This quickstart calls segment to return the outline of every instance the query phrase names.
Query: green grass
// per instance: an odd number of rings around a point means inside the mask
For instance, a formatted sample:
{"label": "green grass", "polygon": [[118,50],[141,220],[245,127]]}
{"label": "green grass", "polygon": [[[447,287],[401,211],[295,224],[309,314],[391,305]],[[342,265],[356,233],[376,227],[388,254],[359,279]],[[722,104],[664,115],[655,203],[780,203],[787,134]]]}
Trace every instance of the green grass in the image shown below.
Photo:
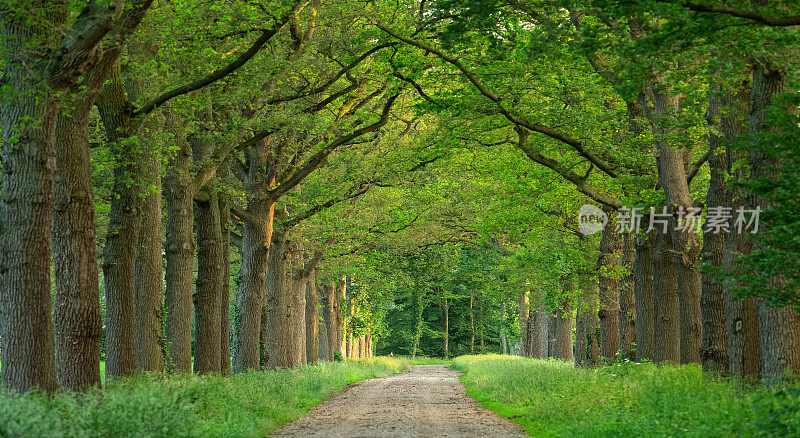
{"label": "green grass", "polygon": [[467,393],[475,398],[484,406],[523,425],[528,433],[536,437],[558,436],[604,437],[615,436],[657,437],[670,436],[692,437],[763,436],[800,436],[800,386],[744,391],[736,389],[726,380],[704,375],[698,366],[656,366],[652,364],[625,363],[594,369],[577,369],[570,363],[495,355],[457,357],[453,363],[454,368],[466,372],[461,378],[467,387]]}
{"label": "green grass", "polygon": [[228,377],[214,376],[145,376],[115,381],[106,388],[84,395],[59,394],[51,398],[28,394],[22,396],[0,393],[0,436],[79,437],[262,437],[282,424],[303,416],[309,408],[336,393],[349,383],[401,371],[408,365],[407,361],[396,358],[377,357],[355,361],[329,362],[288,370],[243,373]]}

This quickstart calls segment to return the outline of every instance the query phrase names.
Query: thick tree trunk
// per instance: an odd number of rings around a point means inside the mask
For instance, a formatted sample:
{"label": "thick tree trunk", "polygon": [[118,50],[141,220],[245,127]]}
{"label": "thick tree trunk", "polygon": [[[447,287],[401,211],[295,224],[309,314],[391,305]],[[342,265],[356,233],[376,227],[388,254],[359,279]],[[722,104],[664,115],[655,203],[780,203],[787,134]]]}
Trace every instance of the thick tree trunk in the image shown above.
{"label": "thick tree trunk", "polygon": [[677,285],[674,259],[672,255],[672,245],[669,233],[662,233],[660,228],[651,232],[652,240],[653,303],[655,307],[653,361],[657,363],[666,362],[678,363],[680,359],[680,332],[679,315],[680,309],[677,296]]}
{"label": "thick tree trunk", "polygon": [[[715,280],[713,273],[706,269],[701,273],[702,285],[701,301],[702,323],[702,340],[700,354],[703,371],[727,375],[729,364],[728,358],[724,300],[722,283]],[[710,181],[705,201],[708,208],[725,207],[727,184],[725,180],[726,166],[725,150],[723,146],[723,139],[713,131],[709,135],[709,148],[711,155],[708,161],[710,172]],[[722,266],[722,262],[725,243],[725,232],[721,230],[707,230],[703,237],[702,261],[704,265],[718,269]],[[715,126],[720,113],[720,108],[727,108],[733,100],[728,96],[719,96],[719,87],[713,87],[710,94],[708,108],[706,113],[709,124]]]}
{"label": "thick tree trunk", "polygon": [[572,339],[573,333],[572,317],[573,311],[573,307],[569,299],[565,299],[562,303],[562,307],[557,310],[556,318],[555,331],[553,337],[555,340],[555,346],[554,357],[570,362],[574,360]]}
{"label": "thick tree trunk", "polygon": [[545,357],[544,343],[546,342],[546,314],[542,303],[538,296],[534,303],[531,304],[531,311],[529,315],[526,338],[526,356],[540,359]]}
{"label": "thick tree trunk", "polygon": [[346,303],[345,299],[347,295],[347,280],[344,275],[339,282],[336,292],[337,293],[336,308],[337,321],[338,321],[336,330],[337,334],[337,347],[342,359],[346,359],[346,341],[345,337],[346,331],[345,327],[346,321]]}
{"label": "thick tree trunk", "polygon": [[474,292],[470,290],[470,300],[469,304],[470,312],[469,310],[470,324],[470,332],[471,336],[470,343],[470,353],[474,355],[475,337],[475,329],[474,306]]}
{"label": "thick tree trunk", "polygon": [[54,312],[56,368],[59,385],[69,390],[78,391],[89,387],[102,385],[99,366],[102,325],[100,310],[94,203],[89,154],[88,121],[88,111],[82,109],[59,117],[56,130],[56,151],[58,166],[55,188],[55,206],[53,218],[53,261],[55,276]]}
{"label": "thick tree trunk", "polygon": [[[166,229],[166,289],[165,293],[166,321],[165,335],[168,346],[167,366],[172,372],[191,372],[191,339],[192,299],[194,272],[195,241],[193,237],[194,203],[195,194],[189,169],[191,157],[191,149],[185,139],[185,133],[180,132],[180,128],[173,128],[179,147],[175,155],[169,159],[169,169],[164,180],[164,193],[166,201],[167,218]],[[175,121],[172,125],[177,126],[179,122]]]}
{"label": "thick tree trunk", "polygon": [[581,366],[586,364],[587,347],[586,336],[587,335],[586,328],[586,319],[580,309],[576,312],[575,323],[575,337],[576,341],[574,350],[574,354],[576,365]]}
{"label": "thick tree trunk", "polygon": [[323,286],[324,296],[324,312],[325,324],[327,332],[327,351],[324,359],[330,361],[334,360],[336,351],[338,351],[338,337],[337,333],[338,317],[338,304],[337,291],[335,281]]}
{"label": "thick tree trunk", "polygon": [[292,298],[294,285],[291,272],[293,252],[287,239],[288,234],[287,230],[278,229],[273,232],[269,255],[269,266],[267,270],[267,308],[268,314],[267,335],[268,369],[283,368],[290,368],[298,364],[301,358],[295,355],[293,346],[292,319],[293,302]]}
{"label": "thick tree trunk", "polygon": [[[669,221],[677,284],[678,297],[680,312],[679,316],[680,334],[680,363],[700,363],[701,329],[701,319],[700,302],[702,286],[700,273],[694,268],[700,263],[701,246],[695,227],[687,226],[681,230],[677,230],[679,224],[673,215]],[[669,138],[670,130],[660,125],[656,118],[674,113],[676,116],[680,111],[679,96],[671,92],[663,86],[651,84],[648,88],[649,98],[653,104],[652,110],[648,105],[646,111],[653,127],[653,132],[658,153],[658,163],[659,177],[664,190],[669,211],[681,211],[688,213],[693,206],[688,186],[686,166],[691,161],[692,155],[689,149],[674,149],[672,142]]]}
{"label": "thick tree trunk", "polygon": [[318,362],[320,346],[319,339],[319,303],[320,305],[319,292],[316,277],[316,269],[311,275],[306,284],[306,307],[305,311],[306,333],[306,363],[311,364]]}
{"label": "thick tree trunk", "polygon": [[196,209],[196,224],[198,248],[197,258],[198,274],[196,287],[197,291],[194,297],[196,325],[194,364],[194,371],[199,374],[221,373],[222,342],[221,338],[222,304],[221,290],[222,270],[222,249],[221,222],[218,195],[215,189],[209,188],[199,193]]}
{"label": "thick tree trunk", "polygon": [[633,267],[635,255],[634,236],[630,233],[623,235],[622,265],[626,273],[623,275],[621,283],[620,305],[618,318],[619,324],[619,333],[620,351],[624,358],[634,359],[636,344],[636,325],[637,317],[636,312],[635,291]]}
{"label": "thick tree trunk", "polygon": [[142,221],[136,263],[135,281],[136,293],[135,297],[136,355],[136,367],[139,372],[152,372],[159,373],[164,371],[165,361],[162,343],[162,305],[164,297],[163,280],[162,228],[161,167],[161,155],[159,150],[151,146],[148,151],[144,168],[142,186],[147,188],[146,197],[142,203]]}
{"label": "thick tree trunk", "polygon": [[[218,203],[221,236],[220,255],[221,270],[220,275],[220,310],[221,314],[220,329],[220,340],[221,344],[220,353],[221,364],[220,371],[223,376],[229,375],[231,370],[230,327],[230,264],[231,266],[230,253],[231,249],[230,242],[230,196],[223,192],[219,194]],[[227,178],[227,165],[224,164],[218,173],[220,180],[224,183]]]}
{"label": "thick tree trunk", "polygon": [[269,141],[253,146],[248,151],[250,165],[246,191],[248,197],[247,216],[244,220],[241,254],[240,280],[235,311],[239,322],[235,326],[233,372],[243,372],[249,369],[256,369],[260,368],[259,357],[259,335],[261,331],[263,310],[266,300],[264,293],[267,286],[267,271],[269,256],[269,243],[271,239],[274,216],[274,204],[266,195],[268,185],[264,173],[267,167],[267,148]]}
{"label": "thick tree trunk", "polygon": [[[288,290],[292,295],[289,297],[291,306],[289,310],[291,334],[290,342],[289,346],[291,350],[293,361],[290,366],[293,367],[306,364],[306,342],[307,338],[306,329],[306,288],[309,278],[302,273],[302,263],[297,263],[301,266],[300,270],[294,270],[292,276],[292,289]],[[302,249],[295,246],[295,252],[299,254]],[[302,262],[302,257],[297,259]]]}
{"label": "thick tree trunk", "polygon": [[[443,348],[443,354],[444,358],[449,357],[449,303],[446,297],[444,300],[444,324],[443,343],[444,341]],[[502,336],[502,329],[501,334]]]}
{"label": "thick tree trunk", "polygon": [[501,318],[499,330],[499,338],[501,347],[501,351],[503,355],[507,355],[508,353],[507,338],[506,340],[505,330],[506,308],[507,307],[505,299],[503,299],[501,307]]}
{"label": "thick tree trunk", "polygon": [[518,354],[521,356],[525,356],[525,351],[527,327],[527,322],[529,315],[529,309],[530,305],[529,298],[529,291],[526,289],[519,294],[518,301],[519,318],[518,320],[520,337],[518,343]]}
{"label": "thick tree trunk", "polygon": [[[353,318],[355,311],[355,301],[352,293],[347,297],[347,301],[346,336],[346,356],[349,360],[354,357],[354,347]],[[416,342],[419,343],[419,330],[417,330]],[[420,318],[417,325],[421,324],[421,311],[420,313]]]}
{"label": "thick tree trunk", "polygon": [[[800,369],[800,315],[790,307],[779,309],[770,307],[762,300],[758,301],[758,322],[762,367],[762,378],[768,382],[776,382],[783,378],[787,372],[797,373]],[[787,75],[785,71],[773,65],[767,60],[761,59],[753,65],[753,76],[748,115],[748,131],[752,143],[757,143],[764,132],[775,132],[774,128],[764,125],[767,115],[767,109],[775,103],[774,99],[781,94],[789,91]],[[777,158],[765,156],[759,148],[751,148],[749,157],[751,169],[751,178],[776,179],[781,169],[781,164]],[[758,207],[765,209],[769,208],[768,202],[760,196],[751,194],[747,199],[751,209]],[[770,288],[779,289],[787,287],[787,280],[779,276],[769,279]],[[760,223],[757,234],[762,237],[770,232],[768,223]]]}
{"label": "thick tree trunk", "polygon": [[108,228],[103,255],[103,265],[106,299],[106,373],[107,377],[131,375],[136,370],[135,339],[135,263],[141,223],[141,209],[140,186],[137,181],[129,182],[130,175],[141,175],[143,155],[136,153],[136,147],[123,141],[136,134],[128,117],[130,105],[118,66],[104,87],[98,99],[98,108],[109,139],[116,155],[113,195],[109,213]]}
{"label": "thick tree trunk", "polygon": [[635,236],[635,256],[633,268],[636,312],[636,361],[654,360],[654,331],[655,315],[653,281],[652,242],[652,236]]}
{"label": "thick tree trunk", "polygon": [[598,261],[599,277],[599,310],[598,314],[601,331],[601,356],[613,360],[619,348],[619,319],[621,280],[614,277],[618,276],[617,271],[621,264],[623,241],[622,236],[615,231],[613,221],[609,221],[602,233],[600,245],[600,256]]}
{"label": "thick tree trunk", "polygon": [[[51,299],[50,264],[51,226],[54,201],[55,155],[55,129],[59,106],[52,98],[48,89],[35,78],[42,72],[31,71],[21,60],[15,64],[7,60],[5,73],[9,90],[3,94],[8,98],[0,106],[0,119],[3,137],[2,151],[3,155],[2,199],[0,205],[0,307],[2,313],[0,320],[0,345],[2,382],[5,387],[17,392],[23,392],[36,388],[50,392],[57,388],[54,354],[54,342]],[[22,19],[13,23],[3,19],[4,43],[12,56],[20,51],[18,37],[24,44],[40,30],[25,28]]]}

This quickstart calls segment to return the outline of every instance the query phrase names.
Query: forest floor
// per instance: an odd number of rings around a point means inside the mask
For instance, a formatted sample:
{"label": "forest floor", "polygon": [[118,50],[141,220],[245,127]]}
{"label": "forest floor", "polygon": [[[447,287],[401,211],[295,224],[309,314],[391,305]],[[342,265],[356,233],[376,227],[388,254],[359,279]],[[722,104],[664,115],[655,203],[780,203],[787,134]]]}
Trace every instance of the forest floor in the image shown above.
{"label": "forest floor", "polygon": [[405,372],[384,377],[370,379],[350,385],[343,391],[312,409],[308,415],[277,430],[272,436],[279,437],[411,437],[426,436],[449,437],[476,437],[481,436],[504,437],[520,437],[527,436],[519,425],[498,416],[494,413],[479,406],[473,398],[467,396],[464,387],[459,380],[459,373],[444,365],[412,365]]}

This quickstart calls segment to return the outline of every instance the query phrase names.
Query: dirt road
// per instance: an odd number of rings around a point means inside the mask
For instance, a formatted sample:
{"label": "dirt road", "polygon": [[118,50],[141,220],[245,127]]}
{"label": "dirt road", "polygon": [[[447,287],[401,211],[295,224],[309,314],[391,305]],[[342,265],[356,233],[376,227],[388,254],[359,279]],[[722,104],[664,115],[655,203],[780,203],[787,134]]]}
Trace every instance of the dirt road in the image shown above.
{"label": "dirt road", "polygon": [[520,437],[527,436],[518,425],[480,407],[474,399],[466,396],[464,387],[458,379],[458,373],[443,365],[417,365],[402,373],[380,378],[371,379],[357,383],[311,410],[307,416],[285,426],[274,433],[273,437]]}

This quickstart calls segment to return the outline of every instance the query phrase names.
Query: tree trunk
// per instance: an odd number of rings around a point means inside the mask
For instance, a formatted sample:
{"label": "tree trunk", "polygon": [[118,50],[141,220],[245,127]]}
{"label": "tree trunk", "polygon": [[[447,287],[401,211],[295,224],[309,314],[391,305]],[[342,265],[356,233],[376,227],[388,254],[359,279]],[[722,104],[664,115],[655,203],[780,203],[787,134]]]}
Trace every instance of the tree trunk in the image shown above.
{"label": "tree trunk", "polygon": [[620,297],[621,281],[615,277],[615,272],[621,264],[623,241],[622,236],[615,231],[613,221],[609,221],[602,233],[600,244],[600,256],[598,261],[599,277],[599,310],[598,314],[601,331],[601,356],[613,360],[619,348],[619,301]]}
{"label": "tree trunk", "polygon": [[473,304],[474,300],[474,292],[470,290],[470,301],[469,305],[470,311],[469,310],[470,322],[470,331],[471,335],[470,346],[470,353],[474,355],[475,337],[474,308]]}
{"label": "tree trunk", "polygon": [[[783,378],[787,372],[800,372],[800,315],[790,307],[781,309],[769,307],[762,299],[758,301],[758,311],[759,342],[762,362],[761,370],[763,379],[771,383],[776,382]],[[759,59],[753,65],[753,76],[748,115],[748,129],[751,142],[755,144],[764,132],[776,132],[775,128],[764,125],[767,117],[767,109],[773,105],[776,97],[788,91],[788,81],[786,72],[764,59]],[[758,147],[750,147],[751,178],[756,179],[777,179],[782,165],[777,158],[765,156]],[[752,194],[747,198],[751,208],[769,209],[769,203],[759,195]],[[769,280],[770,289],[779,289],[787,287],[787,281],[782,275]],[[762,237],[770,232],[768,223],[760,223],[757,234]],[[756,249],[761,244],[756,240]]]}
{"label": "tree trunk", "polygon": [[[34,68],[18,59],[5,59],[6,92],[0,111],[3,139],[2,150],[3,156],[2,198],[0,205],[0,304],[3,315],[0,319],[0,344],[2,384],[13,391],[23,392],[36,388],[49,392],[57,388],[51,299],[50,260],[51,228],[54,202],[55,154],[55,130],[59,104],[53,98],[49,89],[36,77],[43,73],[29,70]],[[41,33],[42,29],[33,28],[32,20],[2,16],[6,55],[16,56],[25,53],[24,46]]]}
{"label": "tree trunk", "polygon": [[197,258],[198,274],[194,299],[196,324],[194,371],[199,374],[221,373],[222,342],[221,335],[222,307],[221,286],[222,274],[222,249],[221,222],[218,195],[214,188],[207,188],[198,194],[199,199],[196,206],[196,224],[198,248]]}
{"label": "tree trunk", "polygon": [[141,175],[143,157],[131,143],[122,141],[133,137],[136,130],[130,123],[128,115],[131,106],[118,65],[111,74],[98,99],[98,107],[111,147],[115,149],[114,189],[109,214],[106,241],[103,252],[106,301],[106,371],[107,377],[131,375],[136,370],[135,326],[135,263],[141,223],[141,211],[140,186],[137,181],[129,182],[130,175]]}
{"label": "tree trunk", "polygon": [[636,319],[637,321],[635,296],[633,266],[635,255],[634,236],[629,233],[623,236],[622,265],[625,270],[621,283],[620,305],[618,318],[619,324],[619,334],[620,350],[624,358],[634,359],[636,344]]}
{"label": "tree trunk", "polygon": [[191,356],[191,339],[192,299],[194,272],[195,241],[193,237],[194,203],[194,191],[189,167],[191,158],[191,149],[188,144],[185,133],[179,126],[179,122],[168,116],[178,143],[178,150],[169,161],[169,169],[164,180],[164,191],[167,212],[166,235],[166,289],[165,293],[166,321],[165,335],[168,346],[167,366],[173,372],[192,372]]}
{"label": "tree trunk", "polygon": [[335,281],[323,286],[324,296],[324,311],[325,323],[327,331],[327,351],[325,359],[331,361],[335,359],[335,353],[338,349],[338,337],[337,333],[338,315],[338,304],[337,291]]}
{"label": "tree trunk", "polygon": [[343,276],[338,284],[336,305],[337,325],[337,347],[342,359],[346,359],[346,341],[345,337],[346,331],[345,327],[346,321],[346,313],[345,315],[346,308],[342,306],[345,305],[345,299],[347,295],[347,280],[345,276]]}
{"label": "tree trunk", "polygon": [[[531,304],[531,312],[528,321],[527,334],[526,356],[541,359],[545,357],[544,344],[547,335],[545,332],[545,311],[542,303],[537,295],[536,305]],[[533,312],[535,306],[536,311]]]}
{"label": "tree trunk", "polygon": [[[728,359],[723,285],[714,278],[714,274],[706,269],[701,273],[702,287],[701,299],[702,325],[702,340],[700,354],[703,371],[727,376],[729,364]],[[722,138],[712,131],[709,135],[709,150],[711,154],[708,161],[710,172],[710,181],[705,203],[709,208],[724,207],[726,200],[726,161]],[[703,240],[702,261],[705,266],[718,269],[722,266],[722,262],[725,243],[725,232],[712,230],[704,233]],[[719,97],[720,87],[714,86],[710,94],[708,108],[706,113],[709,124],[713,126],[717,124],[716,119],[720,113],[720,108],[726,108],[733,102],[729,96]]]}
{"label": "tree trunk", "polygon": [[293,253],[287,238],[287,230],[279,229],[273,232],[269,255],[269,266],[267,270],[267,308],[268,314],[267,335],[268,369],[283,368],[290,368],[296,365],[300,358],[296,357],[293,352],[292,319],[291,311],[293,310],[292,296],[294,287],[291,270]]}
{"label": "tree trunk", "polygon": [[142,203],[142,222],[136,261],[135,286],[136,367],[139,372],[163,372],[165,364],[164,353],[162,346],[162,310],[164,295],[163,280],[162,233],[161,162],[160,145],[148,148],[142,183],[142,187],[148,187],[146,197]]}
{"label": "tree trunk", "polygon": [[443,355],[445,358],[449,357],[449,303],[446,297],[444,300],[444,324],[443,343],[444,341],[443,350]]}
{"label": "tree trunk", "polygon": [[504,299],[501,306],[501,318],[499,330],[499,335],[501,347],[501,351],[503,355],[508,355],[508,349],[506,339],[505,330],[506,304],[506,300]]}
{"label": "tree trunk", "polygon": [[[221,233],[220,260],[221,265],[220,292],[221,318],[220,327],[221,331],[220,338],[221,345],[220,354],[221,363],[220,370],[223,377],[231,374],[230,323],[230,268],[231,264],[230,255],[230,195],[223,192],[219,194],[218,203]],[[220,181],[224,184],[227,179],[227,165],[223,163],[218,174]]]}
{"label": "tree trunk", "polygon": [[319,341],[319,294],[315,270],[307,282],[306,293],[306,308],[305,312],[306,328],[306,360],[309,365],[318,362],[320,346]]}
{"label": "tree trunk", "polygon": [[247,202],[247,218],[242,218],[244,223],[242,238],[240,280],[236,306],[238,322],[235,326],[233,372],[240,372],[259,368],[259,335],[261,331],[263,307],[266,301],[264,293],[267,286],[267,271],[269,256],[269,243],[271,239],[274,216],[274,204],[266,195],[268,185],[264,173],[267,167],[267,147],[270,141],[266,140],[262,143],[248,149],[249,160],[248,179],[246,184]]}
{"label": "tree trunk", "polygon": [[519,348],[518,352],[520,356],[525,356],[526,335],[527,329],[527,322],[529,315],[529,309],[530,305],[529,300],[529,292],[527,288],[521,292],[518,298],[519,320],[519,328],[520,336],[518,344]]}
{"label": "tree trunk", "polygon": [[653,300],[655,312],[653,361],[657,363],[668,362],[678,363],[680,359],[680,334],[679,315],[680,309],[677,296],[677,285],[671,239],[669,233],[662,233],[660,229],[651,233],[652,243]]}
{"label": "tree trunk", "polygon": [[58,166],[55,188],[55,205],[53,219],[53,266],[56,273],[54,301],[56,371],[59,385],[71,391],[80,391],[88,387],[101,386],[101,379],[99,367],[102,324],[100,311],[94,204],[89,153],[88,122],[88,110],[79,109],[59,117],[56,129],[56,151]]}
{"label": "tree trunk", "polygon": [[636,312],[636,361],[654,360],[654,329],[655,317],[653,279],[652,244],[653,236],[635,236],[635,256],[633,268]]}
{"label": "tree trunk", "polygon": [[[695,268],[700,262],[701,247],[697,232],[693,227],[686,227],[681,230],[677,229],[679,224],[673,215],[669,221],[676,275],[679,306],[680,346],[680,363],[700,363],[701,329],[701,319],[700,302],[702,286],[701,277]],[[653,104],[652,110],[648,105],[646,111],[653,127],[653,132],[658,153],[658,165],[659,177],[666,196],[667,205],[670,212],[682,211],[688,213],[693,206],[689,190],[686,167],[692,158],[691,149],[674,149],[670,138],[670,130],[660,125],[655,119],[660,116],[680,113],[679,97],[663,86],[650,84],[648,88],[649,97]]]}
{"label": "tree trunk", "polygon": [[573,307],[569,299],[564,299],[562,303],[562,307],[557,310],[555,332],[553,336],[555,340],[555,350],[553,356],[559,359],[572,362],[574,360],[572,339],[573,333],[572,317],[573,311]]}

